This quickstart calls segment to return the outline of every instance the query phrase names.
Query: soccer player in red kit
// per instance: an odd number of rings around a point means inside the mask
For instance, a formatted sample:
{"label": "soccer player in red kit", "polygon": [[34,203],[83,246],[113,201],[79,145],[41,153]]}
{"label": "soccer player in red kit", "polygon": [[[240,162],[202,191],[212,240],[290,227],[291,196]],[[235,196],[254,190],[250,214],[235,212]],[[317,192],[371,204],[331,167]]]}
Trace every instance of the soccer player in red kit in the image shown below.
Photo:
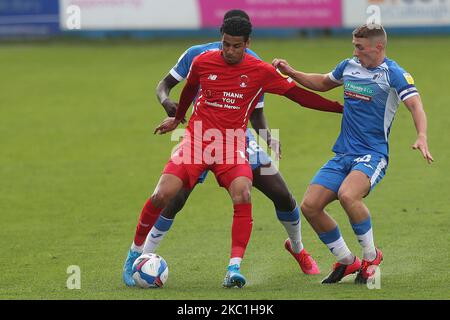
{"label": "soccer player in red kit", "polygon": [[[152,196],[145,206],[136,233],[138,238],[140,226],[145,226],[145,215],[157,216],[182,187],[192,188],[203,171],[209,170],[214,173],[219,184],[227,189],[232,199],[234,210],[232,229],[232,241],[230,261],[223,285],[227,287],[242,287],[246,282],[245,278],[240,272],[240,265],[249,240],[252,228],[252,208],[250,194],[252,183],[252,172],[245,155],[245,132],[249,118],[261,95],[265,92],[283,95],[303,106],[333,112],[342,112],[342,105],[336,102],[332,102],[304,89],[297,87],[293,81],[280,75],[272,66],[244,53],[249,44],[251,25],[248,20],[238,17],[234,17],[224,21],[222,28],[223,49],[204,53],[195,58],[181,95],[176,116],[165,119],[154,131],[162,134],[174,130],[184,118],[187,110],[197,94],[198,96],[182,142],[167,164]],[[172,222],[161,215],[153,225],[159,229],[158,238],[162,238],[169,229]]]}

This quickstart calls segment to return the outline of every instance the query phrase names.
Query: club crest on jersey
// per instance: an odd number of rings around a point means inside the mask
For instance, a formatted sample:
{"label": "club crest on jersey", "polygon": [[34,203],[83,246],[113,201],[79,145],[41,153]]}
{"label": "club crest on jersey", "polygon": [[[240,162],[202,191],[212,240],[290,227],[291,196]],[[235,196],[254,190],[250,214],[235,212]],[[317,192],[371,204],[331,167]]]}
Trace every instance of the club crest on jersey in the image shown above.
{"label": "club crest on jersey", "polygon": [[215,92],[212,90],[207,89],[209,90],[204,90],[203,92],[206,98],[213,98],[215,96]]}
{"label": "club crest on jersey", "polygon": [[241,75],[239,79],[239,81],[240,87],[244,88],[248,86],[249,80],[249,79],[247,75]]}

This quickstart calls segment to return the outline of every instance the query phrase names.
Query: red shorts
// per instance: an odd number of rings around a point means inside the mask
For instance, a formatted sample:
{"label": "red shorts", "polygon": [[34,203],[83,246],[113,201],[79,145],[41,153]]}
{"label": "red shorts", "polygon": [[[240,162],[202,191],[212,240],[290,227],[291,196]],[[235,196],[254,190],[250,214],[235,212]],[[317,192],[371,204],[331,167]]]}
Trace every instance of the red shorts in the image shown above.
{"label": "red shorts", "polygon": [[228,189],[234,179],[241,176],[246,177],[252,181],[253,179],[253,174],[250,166],[247,162],[244,164],[210,164],[212,165],[204,164],[176,164],[170,159],[163,170],[163,174],[172,174],[180,178],[183,182],[185,188],[193,189],[200,175],[206,170],[211,170],[214,174],[220,186]]}

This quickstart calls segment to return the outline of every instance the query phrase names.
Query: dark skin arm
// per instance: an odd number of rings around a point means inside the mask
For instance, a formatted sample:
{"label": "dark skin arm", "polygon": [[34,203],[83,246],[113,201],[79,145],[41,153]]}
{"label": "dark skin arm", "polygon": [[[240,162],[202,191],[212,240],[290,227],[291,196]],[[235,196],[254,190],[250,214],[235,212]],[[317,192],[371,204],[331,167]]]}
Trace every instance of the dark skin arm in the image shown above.
{"label": "dark skin arm", "polygon": [[175,114],[175,117],[168,117],[155,129],[154,133],[164,134],[171,131],[175,130],[184,117],[188,109],[196,95],[198,91],[199,87],[199,82],[194,82],[196,81],[191,82],[187,81],[181,93],[179,105]]}
{"label": "dark skin arm", "polygon": [[249,119],[254,130],[259,134],[261,132],[258,130],[265,130],[266,134],[265,136],[263,133],[262,137],[266,142],[269,147],[275,152],[277,158],[281,158],[281,146],[280,142],[276,139],[272,138],[268,124],[263,111],[263,108],[256,108],[252,113]]}
{"label": "dark skin arm", "polygon": [[[178,104],[170,99],[169,96],[171,89],[175,87],[178,83],[180,82],[168,73],[165,78],[160,81],[156,89],[156,94],[158,99],[160,103],[163,107],[169,117],[174,117],[178,106]],[[183,119],[183,124],[185,121]]]}

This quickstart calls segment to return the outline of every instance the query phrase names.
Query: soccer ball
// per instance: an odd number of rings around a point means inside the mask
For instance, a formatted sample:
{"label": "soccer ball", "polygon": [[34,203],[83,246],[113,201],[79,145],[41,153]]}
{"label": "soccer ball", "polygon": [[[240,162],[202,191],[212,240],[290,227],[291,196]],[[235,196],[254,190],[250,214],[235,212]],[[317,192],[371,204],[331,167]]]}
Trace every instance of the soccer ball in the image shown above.
{"label": "soccer ball", "polygon": [[134,263],[132,267],[132,276],[137,286],[143,288],[160,288],[164,285],[167,280],[168,276],[168,267],[166,261],[161,256],[151,253],[147,254],[144,254],[137,258]]}

